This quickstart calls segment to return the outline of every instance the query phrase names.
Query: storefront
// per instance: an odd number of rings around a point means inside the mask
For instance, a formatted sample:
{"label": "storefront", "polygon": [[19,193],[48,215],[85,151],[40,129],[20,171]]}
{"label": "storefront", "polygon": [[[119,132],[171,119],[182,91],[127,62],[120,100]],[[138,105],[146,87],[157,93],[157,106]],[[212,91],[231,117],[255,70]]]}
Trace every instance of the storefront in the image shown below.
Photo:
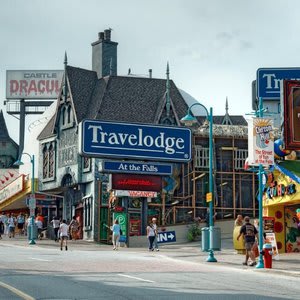
{"label": "storefront", "polygon": [[274,231],[279,253],[283,253],[300,252],[300,220],[299,216],[300,206],[300,185],[298,182],[298,177],[291,173],[285,168],[278,167],[275,170],[267,176],[267,182],[265,188],[263,200],[264,211],[263,212],[265,216],[274,218]]}

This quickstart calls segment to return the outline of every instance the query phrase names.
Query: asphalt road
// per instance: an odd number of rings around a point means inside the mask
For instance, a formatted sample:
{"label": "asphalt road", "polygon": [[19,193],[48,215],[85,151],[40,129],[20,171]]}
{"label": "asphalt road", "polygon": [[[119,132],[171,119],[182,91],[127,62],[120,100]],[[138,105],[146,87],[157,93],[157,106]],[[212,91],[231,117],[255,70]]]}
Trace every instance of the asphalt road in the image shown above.
{"label": "asphalt road", "polygon": [[28,300],[39,299],[175,299],[293,299],[299,299],[300,289],[300,277],[285,276],[278,274],[270,274],[255,272],[250,272],[246,269],[238,270],[211,263],[186,261],[168,257],[161,252],[134,251],[126,248],[119,251],[112,251],[110,247],[105,246],[99,250],[73,250],[71,244],[68,251],[61,251],[57,248],[44,248],[36,246],[22,246],[4,245],[0,244],[0,299],[24,299]]}

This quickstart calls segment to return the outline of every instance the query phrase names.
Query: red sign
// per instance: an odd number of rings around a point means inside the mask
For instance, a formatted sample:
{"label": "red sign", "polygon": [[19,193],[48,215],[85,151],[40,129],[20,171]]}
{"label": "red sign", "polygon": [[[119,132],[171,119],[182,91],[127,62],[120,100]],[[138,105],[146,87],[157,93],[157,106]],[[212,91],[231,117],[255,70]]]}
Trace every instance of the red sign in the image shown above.
{"label": "red sign", "polygon": [[149,175],[129,174],[112,174],[112,189],[117,190],[124,190],[145,191],[157,191],[157,192],[161,191],[162,187],[162,181],[160,176],[153,175],[153,176]]}
{"label": "red sign", "polygon": [[299,131],[300,125],[300,81],[292,80],[285,80],[284,83],[283,101],[284,105],[284,135],[285,149],[292,150],[300,150],[300,129]]}

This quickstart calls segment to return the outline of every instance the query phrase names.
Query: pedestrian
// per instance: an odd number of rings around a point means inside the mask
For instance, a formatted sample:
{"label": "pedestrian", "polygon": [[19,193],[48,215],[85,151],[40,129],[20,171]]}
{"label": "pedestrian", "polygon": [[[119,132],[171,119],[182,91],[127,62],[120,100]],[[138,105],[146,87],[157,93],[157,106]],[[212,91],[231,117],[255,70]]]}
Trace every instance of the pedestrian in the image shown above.
{"label": "pedestrian", "polygon": [[234,227],[241,226],[243,225],[243,219],[242,215],[238,215],[234,223]]}
{"label": "pedestrian", "polygon": [[4,234],[4,224],[2,218],[2,214],[0,217],[0,239],[2,239],[2,234]]}
{"label": "pedestrian", "polygon": [[113,226],[111,226],[112,236],[113,250],[118,250],[119,244],[119,242],[121,230],[119,223],[119,221],[120,220],[116,219],[115,218]]}
{"label": "pedestrian", "polygon": [[43,236],[42,232],[43,230],[43,224],[41,220],[40,219],[36,219],[35,223],[37,227],[38,235],[38,239],[39,239],[41,240]]}
{"label": "pedestrian", "polygon": [[0,223],[2,223],[2,234],[6,234],[7,220],[8,218],[4,212],[2,212],[2,214],[0,216]]}
{"label": "pedestrian", "polygon": [[25,219],[24,215],[20,212],[18,216],[17,217],[17,223],[18,233],[19,235],[23,235],[24,233],[24,227]]}
{"label": "pedestrian", "polygon": [[57,216],[54,216],[50,223],[51,223],[54,230],[54,236],[55,242],[58,242],[59,237],[58,236],[58,231],[60,226],[60,222]]}
{"label": "pedestrian", "polygon": [[237,241],[242,235],[244,236],[244,240],[246,252],[245,261],[242,265],[248,265],[248,261],[249,257],[252,261],[249,265],[250,266],[255,266],[256,264],[255,256],[252,250],[255,242],[255,238],[257,237],[257,233],[258,233],[255,227],[255,226],[250,223],[250,219],[247,215],[244,219],[245,224],[241,227],[239,235],[237,237]]}
{"label": "pedestrian", "polygon": [[77,240],[78,236],[79,224],[79,222],[77,221],[75,216],[74,215],[69,225],[70,233],[70,239],[73,240]]}
{"label": "pedestrian", "polygon": [[157,251],[159,251],[158,246],[158,240],[157,242],[158,235],[158,231],[157,220],[156,218],[152,218],[152,223],[155,233],[155,237],[153,243],[153,248]]}
{"label": "pedestrian", "polygon": [[65,249],[67,252],[68,248],[67,243],[69,230],[69,226],[67,224],[66,220],[64,219],[60,225],[59,230],[60,241],[61,239],[60,247],[61,251],[63,250],[63,246],[65,243]]}
{"label": "pedestrian", "polygon": [[24,228],[24,232],[25,236],[27,236],[27,232],[30,218],[28,214],[25,214],[25,219]]}
{"label": "pedestrian", "polygon": [[16,217],[15,219],[14,214],[10,214],[8,219],[7,222],[8,224],[9,238],[13,237],[13,238],[15,237],[15,233]]}
{"label": "pedestrian", "polygon": [[155,237],[155,230],[153,226],[153,223],[149,223],[149,225],[147,227],[147,235],[149,246],[148,250],[150,251],[154,251],[153,244]]}

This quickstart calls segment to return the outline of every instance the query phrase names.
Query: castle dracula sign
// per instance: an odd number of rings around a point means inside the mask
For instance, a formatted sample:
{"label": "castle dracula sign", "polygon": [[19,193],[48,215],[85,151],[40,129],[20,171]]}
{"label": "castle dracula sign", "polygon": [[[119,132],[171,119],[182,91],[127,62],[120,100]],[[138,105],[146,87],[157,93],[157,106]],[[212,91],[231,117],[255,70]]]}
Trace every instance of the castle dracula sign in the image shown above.
{"label": "castle dracula sign", "polygon": [[191,130],[187,128],[159,126],[140,124],[118,123],[95,120],[84,120],[79,125],[79,154],[92,157],[106,157],[127,158],[139,160],[142,159],[160,161],[187,162],[191,160]]}

